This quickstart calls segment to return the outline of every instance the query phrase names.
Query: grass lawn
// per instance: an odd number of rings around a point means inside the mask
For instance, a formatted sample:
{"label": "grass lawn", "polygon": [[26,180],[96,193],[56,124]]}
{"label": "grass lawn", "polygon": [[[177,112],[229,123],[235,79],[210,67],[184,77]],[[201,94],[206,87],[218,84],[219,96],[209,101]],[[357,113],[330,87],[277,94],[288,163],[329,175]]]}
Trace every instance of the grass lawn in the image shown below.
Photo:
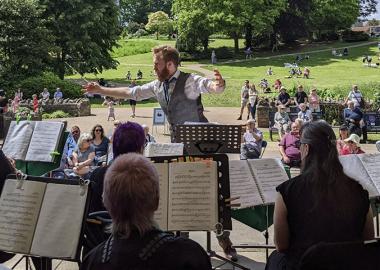
{"label": "grass lawn", "polygon": [[[366,97],[373,97],[374,92],[380,90],[380,68],[363,67],[362,56],[366,54],[372,55],[373,63],[378,62],[376,54],[380,53],[376,45],[367,45],[362,47],[350,48],[348,57],[332,57],[330,50],[325,52],[311,53],[310,59],[300,62],[301,70],[306,65],[311,71],[311,79],[295,78],[285,78],[289,73],[289,69],[284,67],[284,63],[293,63],[295,56],[284,56],[267,59],[262,59],[270,52],[255,53],[255,57],[260,57],[249,61],[230,63],[224,62],[216,65],[226,80],[227,86],[225,92],[220,95],[206,95],[202,97],[205,106],[231,106],[236,107],[240,106],[240,89],[245,79],[249,79],[253,83],[257,85],[261,79],[267,78],[271,85],[278,77],[288,89],[293,89],[299,84],[303,84],[307,90],[314,85],[318,89],[329,89],[331,94],[337,94],[345,97],[353,84],[358,84]],[[137,83],[144,83],[155,79],[152,70],[152,52],[138,54],[139,43],[144,50],[160,44],[174,45],[175,40],[136,39],[131,39],[126,42],[122,41],[123,47],[116,50],[119,55],[125,52],[126,56],[116,58],[120,63],[117,69],[105,71],[97,76],[87,73],[86,78],[94,80],[102,77],[109,81],[126,84],[125,75],[129,69],[134,78],[139,68],[143,73],[143,79]],[[334,42],[336,43],[312,44],[307,46],[294,48],[297,52],[307,52],[329,48],[336,48],[360,44],[355,43]],[[210,41],[210,48],[215,48],[223,46],[233,47],[233,39],[216,39]],[[212,70],[215,66],[208,65],[208,60],[197,62],[184,62],[182,70],[188,72],[194,72],[202,75],[201,71],[190,70],[189,65],[193,63],[200,64],[204,63],[203,68]],[[270,66],[274,71],[274,76],[267,76],[266,71]],[[286,48],[278,53],[296,52],[291,48]],[[239,43],[241,49],[244,44],[242,39]],[[67,78],[78,78],[78,76],[72,76]]]}

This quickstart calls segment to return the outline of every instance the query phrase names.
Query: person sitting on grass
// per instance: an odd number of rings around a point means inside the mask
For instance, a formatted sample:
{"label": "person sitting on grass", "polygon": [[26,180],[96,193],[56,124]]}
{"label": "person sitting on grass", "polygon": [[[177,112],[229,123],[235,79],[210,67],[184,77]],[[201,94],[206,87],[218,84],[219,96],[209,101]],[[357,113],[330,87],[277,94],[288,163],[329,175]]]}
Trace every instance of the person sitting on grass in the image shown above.
{"label": "person sitting on grass", "polygon": [[303,78],[309,79],[310,75],[310,69],[306,67],[305,66],[303,73]]}

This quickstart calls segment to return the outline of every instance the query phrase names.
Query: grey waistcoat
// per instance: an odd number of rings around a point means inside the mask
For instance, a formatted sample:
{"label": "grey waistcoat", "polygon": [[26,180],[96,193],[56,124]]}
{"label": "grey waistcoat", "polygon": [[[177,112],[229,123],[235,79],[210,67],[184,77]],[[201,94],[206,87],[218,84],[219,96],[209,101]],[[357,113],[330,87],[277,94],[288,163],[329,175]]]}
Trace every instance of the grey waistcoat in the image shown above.
{"label": "grey waistcoat", "polygon": [[175,126],[182,124],[187,121],[192,122],[209,122],[206,118],[203,113],[204,109],[201,100],[201,95],[199,95],[197,99],[193,100],[188,98],[185,94],[184,90],[186,81],[190,74],[188,73],[181,72],[176,82],[175,87],[170,97],[169,103],[167,105],[165,98],[163,87],[163,83],[160,84],[160,88],[157,94],[158,101],[166,116],[172,132],[174,132]]}

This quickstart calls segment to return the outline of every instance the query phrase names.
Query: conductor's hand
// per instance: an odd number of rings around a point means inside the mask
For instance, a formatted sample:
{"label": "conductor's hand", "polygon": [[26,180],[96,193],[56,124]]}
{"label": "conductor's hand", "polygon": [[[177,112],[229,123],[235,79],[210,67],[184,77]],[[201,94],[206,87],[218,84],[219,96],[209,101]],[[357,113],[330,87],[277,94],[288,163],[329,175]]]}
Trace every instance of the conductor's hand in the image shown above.
{"label": "conductor's hand", "polygon": [[225,81],[222,77],[222,76],[218,70],[216,69],[214,69],[214,74],[215,78],[216,86],[220,87],[224,87],[225,85]]}
{"label": "conductor's hand", "polygon": [[90,82],[84,85],[82,85],[82,91],[85,93],[93,94],[96,93],[101,93],[101,87],[98,83],[94,82]]}

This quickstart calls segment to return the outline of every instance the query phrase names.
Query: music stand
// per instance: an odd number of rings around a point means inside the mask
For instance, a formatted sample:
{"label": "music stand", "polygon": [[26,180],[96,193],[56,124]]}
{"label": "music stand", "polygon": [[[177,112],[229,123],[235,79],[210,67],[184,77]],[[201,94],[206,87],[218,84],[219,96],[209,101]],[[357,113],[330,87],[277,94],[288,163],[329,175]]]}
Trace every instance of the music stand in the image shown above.
{"label": "music stand", "polygon": [[[242,133],[242,125],[221,125],[205,123],[190,123],[192,124],[176,125],[174,137],[176,143],[184,143],[184,152],[190,155],[206,155],[220,153],[235,153],[240,154],[240,150]],[[249,269],[239,264],[217,254],[211,248],[211,233],[207,231],[207,251],[210,257],[215,257],[238,268],[245,270],[249,270]],[[229,180],[229,171],[228,173],[228,182]]]}

